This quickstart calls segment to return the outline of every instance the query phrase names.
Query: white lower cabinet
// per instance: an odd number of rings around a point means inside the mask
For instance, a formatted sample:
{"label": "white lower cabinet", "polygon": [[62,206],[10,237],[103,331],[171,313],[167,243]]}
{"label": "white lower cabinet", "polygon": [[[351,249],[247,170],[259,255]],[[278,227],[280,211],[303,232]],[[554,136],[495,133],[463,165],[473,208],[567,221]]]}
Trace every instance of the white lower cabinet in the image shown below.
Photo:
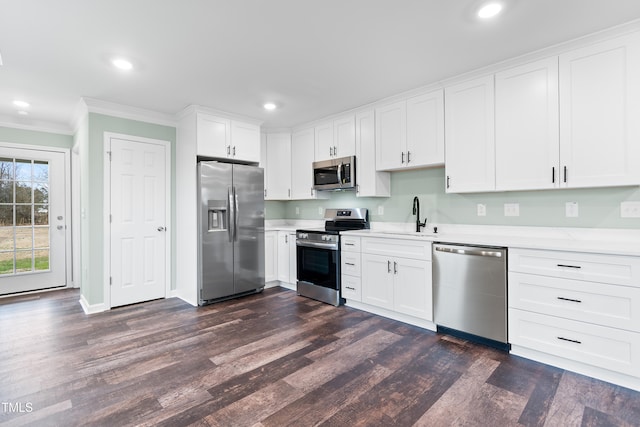
{"label": "white lower cabinet", "polygon": [[268,283],[277,280],[278,264],[278,246],[277,231],[266,231],[265,234],[265,283]]}
{"label": "white lower cabinet", "polygon": [[432,321],[432,284],[430,242],[397,239],[363,238],[362,243],[361,294],[363,303],[424,320]]}
{"label": "white lower cabinet", "polygon": [[278,238],[277,242],[278,252],[278,269],[277,280],[279,280],[284,287],[294,289],[296,284],[297,276],[296,249],[296,237],[295,232],[285,231],[278,231],[277,234]]}
{"label": "white lower cabinet", "polygon": [[361,285],[361,264],[360,241],[360,237],[342,236],[341,239],[341,297],[349,301],[355,301],[359,302],[362,300]]}
{"label": "white lower cabinet", "polygon": [[513,353],[635,389],[640,391],[640,283],[638,279],[640,257],[560,251],[519,249],[509,249],[509,338]]}

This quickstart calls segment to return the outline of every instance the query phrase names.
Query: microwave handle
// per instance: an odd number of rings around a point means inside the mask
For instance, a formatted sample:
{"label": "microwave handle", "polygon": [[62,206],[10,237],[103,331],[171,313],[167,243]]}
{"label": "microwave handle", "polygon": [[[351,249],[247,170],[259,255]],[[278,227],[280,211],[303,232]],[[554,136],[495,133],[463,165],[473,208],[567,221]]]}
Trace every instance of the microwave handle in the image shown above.
{"label": "microwave handle", "polygon": [[342,184],[342,179],[343,163],[340,163],[338,166],[337,172],[338,178],[338,182],[341,186]]}

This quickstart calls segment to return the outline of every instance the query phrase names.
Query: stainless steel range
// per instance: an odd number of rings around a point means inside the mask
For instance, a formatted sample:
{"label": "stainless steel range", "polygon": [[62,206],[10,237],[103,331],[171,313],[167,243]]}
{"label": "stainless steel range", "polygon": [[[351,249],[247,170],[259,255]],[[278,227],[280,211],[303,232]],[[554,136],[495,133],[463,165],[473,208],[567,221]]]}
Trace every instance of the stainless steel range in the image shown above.
{"label": "stainless steel range", "polygon": [[297,294],[337,306],[343,304],[345,300],[341,297],[340,246],[340,232],[348,230],[369,229],[368,210],[364,208],[350,208],[346,209],[325,209],[325,229],[319,229],[297,230],[296,244],[297,248]]}

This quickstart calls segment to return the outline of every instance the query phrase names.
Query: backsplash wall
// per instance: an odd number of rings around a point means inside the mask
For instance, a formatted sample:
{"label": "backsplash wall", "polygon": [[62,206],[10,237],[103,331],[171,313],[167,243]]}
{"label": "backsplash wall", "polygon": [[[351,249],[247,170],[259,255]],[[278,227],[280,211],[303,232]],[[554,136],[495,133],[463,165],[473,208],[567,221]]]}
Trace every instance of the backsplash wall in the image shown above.
{"label": "backsplash wall", "polygon": [[[429,223],[448,223],[482,225],[547,226],[560,227],[619,228],[640,229],[640,218],[620,218],[620,203],[624,201],[640,201],[640,186],[584,189],[453,194],[444,193],[445,179],[444,167],[391,173],[391,198],[357,198],[353,192],[340,192],[330,193],[330,199],[321,200],[289,201],[267,201],[266,206],[266,219],[322,219],[323,208],[360,207],[368,208],[371,221],[398,222],[416,222],[412,212],[413,196],[419,196],[422,221],[426,215]],[[518,203],[521,214],[517,217],[504,217],[504,203]],[[579,216],[568,218],[565,214],[566,202],[578,202]],[[477,207],[479,203],[486,205],[486,217],[477,216]],[[381,205],[384,214],[378,215],[378,209]]]}

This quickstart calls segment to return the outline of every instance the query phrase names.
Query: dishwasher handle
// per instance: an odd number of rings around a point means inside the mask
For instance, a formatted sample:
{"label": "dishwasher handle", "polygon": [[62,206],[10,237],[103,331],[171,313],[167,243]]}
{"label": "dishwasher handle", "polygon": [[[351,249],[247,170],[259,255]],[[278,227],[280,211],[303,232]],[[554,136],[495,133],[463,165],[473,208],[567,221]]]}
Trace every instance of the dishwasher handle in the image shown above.
{"label": "dishwasher handle", "polygon": [[495,250],[487,248],[475,248],[463,247],[457,248],[441,246],[434,246],[435,251],[455,254],[464,255],[478,256],[489,257],[494,257],[499,258],[504,256],[504,252],[500,250]]}

